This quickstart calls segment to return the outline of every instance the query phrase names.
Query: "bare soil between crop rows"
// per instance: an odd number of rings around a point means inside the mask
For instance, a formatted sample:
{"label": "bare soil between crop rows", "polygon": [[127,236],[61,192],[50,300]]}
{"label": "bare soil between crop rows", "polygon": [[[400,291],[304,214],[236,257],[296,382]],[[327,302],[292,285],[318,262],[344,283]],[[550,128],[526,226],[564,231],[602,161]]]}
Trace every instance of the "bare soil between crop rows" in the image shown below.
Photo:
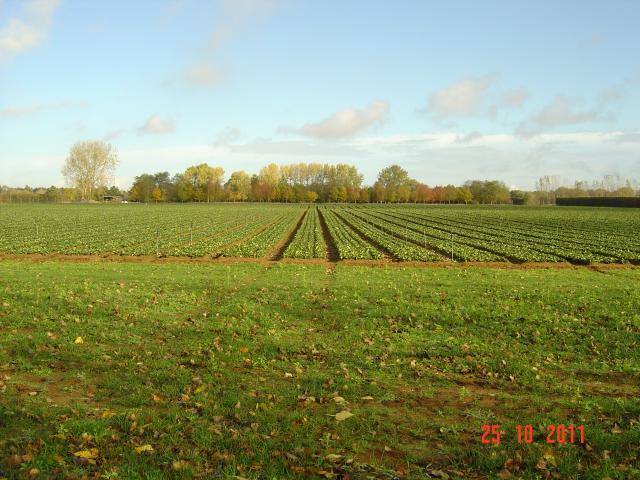
{"label": "bare soil between crop rows", "polygon": [[130,263],[153,264],[218,264],[227,265],[231,264],[252,263],[271,265],[278,263],[308,265],[325,265],[329,267],[337,263],[342,265],[393,268],[484,268],[514,270],[543,269],[569,269],[603,271],[612,270],[639,269],[640,265],[628,264],[605,264],[597,263],[586,265],[578,265],[565,262],[527,262],[521,263],[499,262],[461,262],[441,261],[435,262],[376,260],[350,260],[302,259],[284,258],[280,260],[272,260],[265,258],[219,257],[206,256],[202,257],[140,255],[136,256],[114,255],[72,255],[55,253],[47,254],[18,254],[0,253],[0,261],[20,261],[36,263],[49,262],[84,263]]}

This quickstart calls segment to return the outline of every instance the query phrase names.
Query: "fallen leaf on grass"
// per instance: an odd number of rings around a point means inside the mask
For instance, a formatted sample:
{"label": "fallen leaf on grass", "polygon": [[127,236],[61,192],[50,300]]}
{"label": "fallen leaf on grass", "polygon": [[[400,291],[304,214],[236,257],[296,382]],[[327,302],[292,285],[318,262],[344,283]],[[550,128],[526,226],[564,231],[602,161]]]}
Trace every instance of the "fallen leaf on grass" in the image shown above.
{"label": "fallen leaf on grass", "polygon": [[185,469],[188,465],[189,464],[185,461],[181,460],[177,460],[172,462],[172,469],[176,471],[179,471]]}
{"label": "fallen leaf on grass", "polygon": [[99,451],[97,448],[92,448],[88,450],[82,450],[74,453],[73,455],[78,459],[83,459],[87,464],[91,465],[95,465],[98,457]]}
{"label": "fallen leaf on grass", "polygon": [[325,457],[325,459],[329,462],[333,463],[337,462],[343,458],[343,456],[342,455],[334,454],[330,454]]}
{"label": "fallen leaf on grass", "polygon": [[80,336],[79,336],[75,339],[74,344],[83,344],[84,342],[83,338]]}
{"label": "fallen leaf on grass", "polygon": [[148,452],[153,452],[154,450],[152,446],[148,444],[147,444],[135,448],[136,453],[140,454]]}
{"label": "fallen leaf on grass", "polygon": [[345,420],[349,418],[354,416],[351,412],[344,410],[335,415],[335,417],[336,421],[340,422]]}
{"label": "fallen leaf on grass", "polygon": [[439,478],[445,480],[449,479],[449,475],[443,471],[441,470],[433,470],[429,471],[429,473],[432,477]]}

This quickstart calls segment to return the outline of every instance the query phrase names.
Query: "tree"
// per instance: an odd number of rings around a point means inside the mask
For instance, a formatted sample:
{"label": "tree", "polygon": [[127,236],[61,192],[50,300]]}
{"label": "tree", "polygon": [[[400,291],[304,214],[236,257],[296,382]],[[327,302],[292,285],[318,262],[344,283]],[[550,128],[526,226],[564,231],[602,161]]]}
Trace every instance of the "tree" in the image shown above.
{"label": "tree", "polygon": [[204,163],[199,165],[188,167],[185,171],[182,177],[183,185],[180,185],[178,194],[181,200],[200,201],[215,201],[221,199],[222,181],[224,174],[224,169],[220,167],[210,167],[208,164]]}
{"label": "tree", "polygon": [[536,191],[540,194],[539,198],[543,199],[543,203],[547,203],[550,204],[555,203],[555,192],[560,186],[560,178],[556,175],[551,176],[547,175],[539,178],[536,183]]}
{"label": "tree", "polygon": [[149,174],[141,174],[135,178],[132,187],[129,192],[129,198],[133,201],[144,202],[148,202],[152,199],[154,190],[156,187],[154,176]]}
{"label": "tree", "polygon": [[470,203],[473,199],[473,197],[471,191],[466,187],[459,187],[457,188],[456,189],[456,201],[466,204]]}
{"label": "tree", "polygon": [[524,205],[527,193],[521,190],[511,190],[510,193],[511,199],[513,204],[516,205]]}
{"label": "tree", "polygon": [[248,199],[251,192],[251,179],[247,173],[243,171],[238,171],[232,173],[225,185],[229,200],[234,201],[245,201]]}
{"label": "tree", "polygon": [[272,163],[260,169],[255,185],[253,185],[254,189],[254,194],[257,200],[261,200],[272,201],[276,199],[278,186],[280,178],[280,167],[276,164]]}
{"label": "tree", "polygon": [[507,204],[511,203],[511,198],[510,191],[502,181],[486,181],[475,180],[471,181],[467,181],[464,186],[471,192],[474,203],[489,204]]}
{"label": "tree", "polygon": [[379,173],[377,182],[384,192],[384,201],[390,202],[403,201],[408,201],[411,181],[407,171],[397,165],[392,165],[392,166],[385,168]]}
{"label": "tree", "polygon": [[112,178],[116,167],[118,163],[118,158],[117,154],[111,145],[102,141],[83,141],[73,145],[63,167],[62,172],[67,182],[77,188],[81,195],[81,199],[87,201],[92,199],[94,191],[98,186],[107,184]]}
{"label": "tree", "polygon": [[151,195],[152,199],[156,202],[160,201],[162,198],[162,192],[158,186],[156,186],[153,190]]}

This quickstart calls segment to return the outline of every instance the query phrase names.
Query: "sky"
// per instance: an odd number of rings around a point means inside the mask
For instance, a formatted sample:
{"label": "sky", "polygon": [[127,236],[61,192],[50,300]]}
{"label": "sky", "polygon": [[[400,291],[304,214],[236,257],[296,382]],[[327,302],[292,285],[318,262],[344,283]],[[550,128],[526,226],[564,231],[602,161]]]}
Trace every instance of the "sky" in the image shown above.
{"label": "sky", "polygon": [[531,189],[540,175],[556,175],[568,182],[611,174],[640,179],[640,2],[635,0],[539,1],[321,0],[0,0],[0,184],[19,186],[63,185],[62,167],[71,145],[80,140],[105,140],[117,149],[120,161],[113,183],[125,189],[139,173],[180,172],[190,165],[205,162],[232,171],[258,172],[264,164],[309,162],[354,164],[372,184],[381,168],[396,163],[406,168],[411,176],[430,185],[460,183],[470,179],[500,179],[513,188]]}

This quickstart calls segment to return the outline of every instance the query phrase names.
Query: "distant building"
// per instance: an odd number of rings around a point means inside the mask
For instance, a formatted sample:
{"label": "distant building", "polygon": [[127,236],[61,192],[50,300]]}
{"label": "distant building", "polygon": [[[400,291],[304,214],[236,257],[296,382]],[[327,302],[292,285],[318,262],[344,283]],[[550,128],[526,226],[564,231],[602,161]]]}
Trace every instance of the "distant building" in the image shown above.
{"label": "distant building", "polygon": [[122,203],[123,199],[123,197],[122,196],[110,195],[105,195],[102,197],[102,201],[106,203]]}

